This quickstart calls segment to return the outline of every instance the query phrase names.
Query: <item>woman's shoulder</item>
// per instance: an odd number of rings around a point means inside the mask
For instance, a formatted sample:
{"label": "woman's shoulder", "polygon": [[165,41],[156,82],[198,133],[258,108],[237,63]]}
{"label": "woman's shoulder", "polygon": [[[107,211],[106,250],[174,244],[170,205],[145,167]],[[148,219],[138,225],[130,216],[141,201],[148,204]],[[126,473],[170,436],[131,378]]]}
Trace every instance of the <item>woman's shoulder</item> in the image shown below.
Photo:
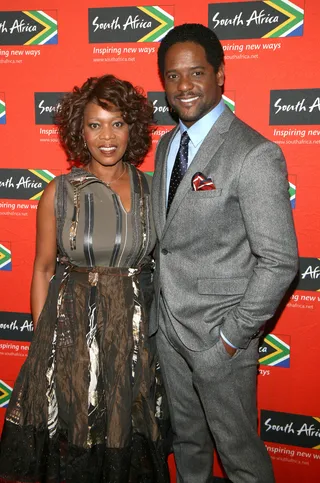
{"label": "woman's shoulder", "polygon": [[140,174],[145,180],[146,181],[149,188],[149,190],[151,190],[153,177],[152,176],[152,172],[148,172],[140,170],[141,169],[136,168],[137,170]]}
{"label": "woman's shoulder", "polygon": [[55,190],[56,194],[62,189],[63,189],[64,184],[66,179],[68,179],[69,173],[63,173],[61,174],[56,176],[52,181],[55,187]]}
{"label": "woman's shoulder", "polygon": [[144,171],[132,164],[128,164],[131,171],[131,173],[133,184],[133,188],[135,192],[138,192],[142,190],[144,194],[150,194],[151,190],[152,181],[152,177],[149,173]]}
{"label": "woman's shoulder", "polygon": [[78,167],[74,166],[67,172],[63,173],[55,178],[57,185],[62,186],[60,187],[65,186],[69,184],[71,185],[75,182],[79,181],[88,176],[88,174],[82,167]]}

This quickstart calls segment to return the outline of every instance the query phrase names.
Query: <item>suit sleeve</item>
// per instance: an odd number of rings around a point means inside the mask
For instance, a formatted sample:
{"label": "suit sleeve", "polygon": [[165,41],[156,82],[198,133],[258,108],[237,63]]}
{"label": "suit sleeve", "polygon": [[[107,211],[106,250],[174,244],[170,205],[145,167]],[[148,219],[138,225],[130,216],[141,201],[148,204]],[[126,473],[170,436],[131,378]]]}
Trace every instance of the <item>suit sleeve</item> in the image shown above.
{"label": "suit sleeve", "polygon": [[253,337],[255,337],[265,322],[273,316],[280,302],[297,272],[298,262],[297,245],[288,190],[288,185],[286,165],[282,152],[278,146],[270,142],[264,142],[250,151],[245,158],[239,177],[238,192],[240,207],[250,249],[256,259],[256,264],[241,302],[227,314],[221,327],[222,334],[235,346],[241,348],[246,348]]}

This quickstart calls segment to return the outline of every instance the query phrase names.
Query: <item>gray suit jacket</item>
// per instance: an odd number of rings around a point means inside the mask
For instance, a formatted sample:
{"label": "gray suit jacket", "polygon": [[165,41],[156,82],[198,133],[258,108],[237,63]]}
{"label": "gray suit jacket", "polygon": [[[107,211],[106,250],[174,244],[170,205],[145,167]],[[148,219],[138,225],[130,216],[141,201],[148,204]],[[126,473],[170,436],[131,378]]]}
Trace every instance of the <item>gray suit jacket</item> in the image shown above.
{"label": "gray suit jacket", "polygon": [[[154,220],[159,243],[156,252],[155,299],[150,324],[150,334],[154,334],[158,327],[160,298],[162,310],[171,321],[182,342],[191,350],[199,351],[210,347],[218,340],[220,330],[231,343],[240,348],[246,348],[252,337],[255,337],[265,322],[272,317],[296,273],[298,262],[296,240],[289,197],[286,164],[281,151],[277,145],[269,141],[236,117],[227,107],[206,137],[181,182],[166,219],[166,162],[171,142],[178,128],[164,135],[158,145],[156,156],[152,193]],[[192,177],[198,170],[212,179],[216,189],[211,191],[192,191],[191,184]]]}

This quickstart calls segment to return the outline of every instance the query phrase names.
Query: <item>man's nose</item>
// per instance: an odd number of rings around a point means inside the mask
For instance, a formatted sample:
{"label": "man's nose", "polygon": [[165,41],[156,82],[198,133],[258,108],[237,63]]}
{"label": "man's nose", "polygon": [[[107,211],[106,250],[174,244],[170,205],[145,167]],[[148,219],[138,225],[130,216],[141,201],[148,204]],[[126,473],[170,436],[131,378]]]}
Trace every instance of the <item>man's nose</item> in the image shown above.
{"label": "man's nose", "polygon": [[193,84],[192,80],[190,76],[181,76],[178,83],[178,90],[185,92],[186,91],[192,90],[193,86]]}

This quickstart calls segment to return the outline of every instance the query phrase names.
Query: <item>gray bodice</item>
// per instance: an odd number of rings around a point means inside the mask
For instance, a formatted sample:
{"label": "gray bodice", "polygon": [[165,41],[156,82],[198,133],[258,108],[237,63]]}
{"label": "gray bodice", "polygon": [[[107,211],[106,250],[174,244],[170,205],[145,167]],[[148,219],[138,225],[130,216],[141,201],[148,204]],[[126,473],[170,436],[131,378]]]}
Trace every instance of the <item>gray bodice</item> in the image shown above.
{"label": "gray bodice", "polygon": [[155,233],[153,225],[150,201],[150,188],[152,177],[138,170],[133,166],[129,165],[129,170],[131,186],[131,212],[126,212],[118,195],[109,187],[93,175],[80,168],[73,168],[71,173],[56,178],[57,187],[56,196],[57,240],[60,257],[67,257],[72,264],[79,266],[93,267],[97,266],[120,267],[135,267],[141,265],[147,259],[155,244]]}

